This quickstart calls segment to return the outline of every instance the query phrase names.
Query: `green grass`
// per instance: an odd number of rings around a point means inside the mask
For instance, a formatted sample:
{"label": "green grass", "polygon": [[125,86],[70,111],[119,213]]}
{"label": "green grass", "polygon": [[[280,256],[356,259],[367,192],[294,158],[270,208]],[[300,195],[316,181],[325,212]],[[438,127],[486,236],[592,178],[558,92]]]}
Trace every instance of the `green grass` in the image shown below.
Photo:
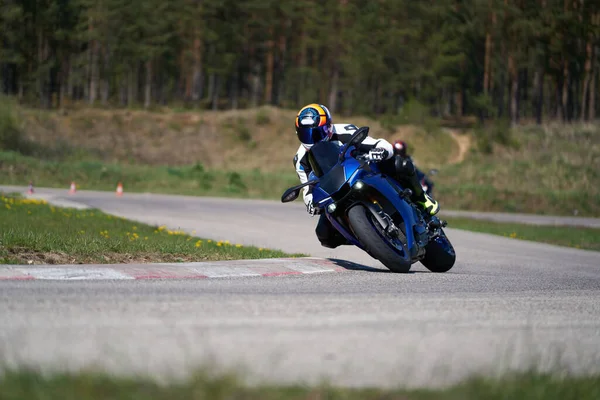
{"label": "green grass", "polygon": [[86,372],[42,374],[34,371],[22,370],[8,370],[0,379],[0,400],[59,400],[132,399],[141,400],[151,399],[162,400],[181,399],[198,400],[209,399],[250,400],[254,399],[269,400],[310,400],[323,399],[338,400],[460,400],[483,399],[487,400],[520,399],[545,400],[594,400],[600,398],[600,376],[579,377],[561,376],[531,372],[515,374],[500,378],[473,378],[446,389],[436,390],[407,390],[403,389],[387,390],[371,388],[365,389],[349,389],[323,385],[313,387],[301,386],[244,386],[234,375],[214,377],[201,371],[185,381],[162,383],[158,383],[150,379],[115,377],[106,374]]}
{"label": "green grass", "polygon": [[100,263],[155,262],[178,262],[267,258],[301,256],[287,254],[283,252],[253,247],[242,246],[238,244],[194,237],[181,231],[172,231],[163,226],[157,227],[135,222],[103,213],[98,210],[80,210],[54,207],[41,200],[28,199],[0,194],[0,263],[46,263],[51,264]]}
{"label": "green grass", "polygon": [[293,169],[285,173],[268,173],[255,170],[240,173],[218,170],[206,170],[202,164],[175,167],[106,163],[95,161],[74,161],[70,162],[46,161],[12,152],[0,152],[0,183],[11,185],[27,185],[29,181],[40,187],[68,188],[73,180],[79,189],[109,190],[114,192],[119,181],[123,183],[124,191],[165,193],[190,195],[236,197],[241,198],[264,198],[277,199],[289,187],[300,183]]}
{"label": "green grass", "polygon": [[600,216],[600,171],[598,167],[600,158],[600,129],[594,125],[551,125],[543,127],[532,126],[519,128],[511,132],[509,141],[511,145],[503,146],[495,145],[493,153],[487,154],[474,148],[463,163],[441,167],[440,172],[435,178],[436,186],[436,197],[440,200],[442,207],[467,210],[493,211],[559,215]]}
{"label": "green grass", "polygon": [[[291,161],[299,144],[291,126],[296,111],[272,107],[244,110],[185,112],[167,109],[154,112],[118,109],[106,110],[82,106],[60,112],[30,109],[14,105],[0,114],[0,128],[6,139],[0,141],[0,183],[20,185],[33,181],[35,185],[67,188],[73,180],[83,189],[114,190],[120,180],[127,191],[140,191],[249,198],[277,199],[286,188],[298,182]],[[370,135],[390,140],[405,139],[417,164],[423,170],[438,168],[435,194],[444,209],[513,212],[558,215],[600,216],[600,127],[596,124],[552,124],[537,126],[532,124],[512,129],[500,120],[454,137],[435,120],[425,118],[417,104],[407,116],[382,116],[376,119],[357,116],[336,117],[336,122],[371,126]],[[458,156],[468,148],[464,161]],[[13,141],[16,128],[21,138]],[[21,151],[12,154],[8,149]]]}
{"label": "green grass", "polygon": [[600,251],[600,229],[566,226],[539,226],[526,224],[510,223],[502,223],[463,218],[444,218],[448,223],[448,227],[453,228],[498,235],[509,237],[515,239],[527,240],[547,243],[557,245]]}

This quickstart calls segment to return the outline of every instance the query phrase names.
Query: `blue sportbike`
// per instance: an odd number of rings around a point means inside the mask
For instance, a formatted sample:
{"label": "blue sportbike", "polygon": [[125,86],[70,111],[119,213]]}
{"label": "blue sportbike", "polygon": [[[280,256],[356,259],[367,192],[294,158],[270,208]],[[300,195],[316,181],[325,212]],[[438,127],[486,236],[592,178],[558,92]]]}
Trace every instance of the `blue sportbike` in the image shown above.
{"label": "blue sportbike", "polygon": [[407,273],[414,262],[419,261],[432,272],[446,272],[453,267],[456,257],[455,250],[443,230],[447,223],[434,216],[425,215],[410,199],[411,193],[410,189],[403,188],[395,179],[382,173],[376,163],[367,161],[365,155],[360,153],[357,146],[368,136],[369,127],[361,127],[353,135],[349,142],[342,146],[334,142],[319,142],[312,147],[309,153],[309,161],[312,171],[307,182],[290,188],[284,192],[280,201],[287,202],[295,200],[305,186],[312,186],[313,204],[322,210],[326,217],[337,230],[350,243],[357,246],[379,261],[393,272]]}

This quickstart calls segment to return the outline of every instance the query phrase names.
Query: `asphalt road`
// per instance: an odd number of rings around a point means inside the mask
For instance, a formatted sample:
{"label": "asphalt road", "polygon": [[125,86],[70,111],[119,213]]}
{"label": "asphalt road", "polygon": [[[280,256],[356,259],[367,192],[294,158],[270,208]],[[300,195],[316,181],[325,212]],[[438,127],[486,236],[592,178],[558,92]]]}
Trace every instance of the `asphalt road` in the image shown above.
{"label": "asphalt road", "polygon": [[418,263],[410,274],[393,274],[358,249],[346,247],[334,250],[320,247],[313,233],[316,220],[309,217],[300,203],[287,204],[265,201],[242,201],[157,195],[80,192],[70,197],[65,190],[37,190],[41,194],[54,197],[55,201],[75,201],[129,218],[197,232],[198,236],[352,261],[372,268],[308,276],[223,278],[206,280],[124,281],[0,281],[0,355],[10,365],[23,362],[49,367],[77,368],[94,365],[120,372],[148,373],[159,376],[187,374],[192,367],[205,363],[213,368],[243,367],[249,381],[294,382],[329,382],[351,386],[437,386],[452,383],[472,373],[491,373],[534,365],[542,369],[562,367],[577,372],[600,371],[600,253],[446,229],[457,251],[457,265],[447,274],[431,274]]}

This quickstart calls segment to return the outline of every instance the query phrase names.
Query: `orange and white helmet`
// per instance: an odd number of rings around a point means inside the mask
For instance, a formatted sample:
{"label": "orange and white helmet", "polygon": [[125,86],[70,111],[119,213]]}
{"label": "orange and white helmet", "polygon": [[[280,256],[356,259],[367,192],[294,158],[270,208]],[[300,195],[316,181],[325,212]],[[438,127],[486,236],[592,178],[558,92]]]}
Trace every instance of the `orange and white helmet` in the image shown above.
{"label": "orange and white helmet", "polygon": [[332,125],[332,119],[329,111],[326,106],[314,103],[312,103],[300,109],[295,120],[296,133],[300,141],[307,150],[313,145],[323,140],[329,140],[333,134]]}

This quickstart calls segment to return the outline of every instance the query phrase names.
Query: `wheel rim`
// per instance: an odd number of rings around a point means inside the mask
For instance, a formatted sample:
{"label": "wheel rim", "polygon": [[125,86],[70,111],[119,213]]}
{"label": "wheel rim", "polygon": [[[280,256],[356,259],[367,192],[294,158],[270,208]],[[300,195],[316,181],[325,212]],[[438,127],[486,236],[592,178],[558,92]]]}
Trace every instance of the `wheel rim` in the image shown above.
{"label": "wheel rim", "polygon": [[374,228],[377,233],[385,242],[389,247],[406,260],[408,259],[408,252],[407,248],[401,240],[397,237],[393,237],[384,232],[383,228],[370,212],[368,218],[370,223]]}

